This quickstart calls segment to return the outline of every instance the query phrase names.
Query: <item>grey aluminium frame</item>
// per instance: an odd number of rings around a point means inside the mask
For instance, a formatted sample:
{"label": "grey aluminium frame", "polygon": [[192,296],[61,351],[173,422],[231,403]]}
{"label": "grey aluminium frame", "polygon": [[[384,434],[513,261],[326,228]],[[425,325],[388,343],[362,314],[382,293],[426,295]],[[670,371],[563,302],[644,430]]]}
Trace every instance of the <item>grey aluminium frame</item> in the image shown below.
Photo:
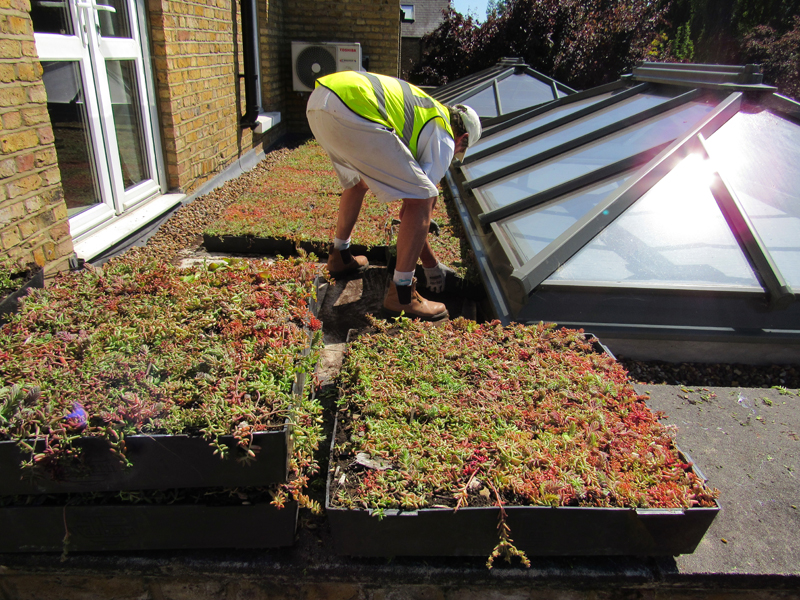
{"label": "grey aluminium frame", "polygon": [[667,147],[671,142],[664,143],[571,180],[499,208],[479,214],[477,218],[482,227],[486,228],[493,223],[572,192],[594,184],[613,176],[648,163]]}
{"label": "grey aluminium frame", "polygon": [[[692,151],[701,149],[698,133],[707,137],[719,128],[740,109],[743,94],[737,91],[723,100],[704,120],[665,149],[645,167],[561,234],[534,258],[514,269],[508,279],[507,290],[517,303],[524,304],[529,294],[561,265],[568,260],[670,171],[675,165]],[[493,223],[491,227],[499,239],[498,224]]]}
{"label": "grey aluminium frame", "polygon": [[608,84],[562,97],[545,104],[522,109],[500,116],[481,119],[484,130],[483,135],[489,136],[530,119],[555,108],[617,90],[629,86],[623,79]]}
{"label": "grey aluminium frame", "polygon": [[694,89],[657,106],[645,110],[598,129],[516,163],[501,168],[495,171],[463,183],[465,189],[474,189],[533,166],[559,155],[617,132],[665,112],[702,96],[704,92],[698,89]]}
{"label": "grey aluminium frame", "polygon": [[[752,265],[769,295],[771,309],[782,309],[787,307],[796,300],[792,287],[787,282],[742,206],[734,191],[727,183],[719,172],[715,170],[711,185],[711,191],[730,228]],[[701,149],[706,158],[712,158],[705,143],[704,135],[698,133],[697,138]]]}
{"label": "grey aluminium frame", "polygon": [[620,93],[549,122],[491,147],[466,156],[461,165],[467,165],[517,144],[540,135],[618,103],[637,94],[645,91],[650,85],[645,83],[634,86]]}

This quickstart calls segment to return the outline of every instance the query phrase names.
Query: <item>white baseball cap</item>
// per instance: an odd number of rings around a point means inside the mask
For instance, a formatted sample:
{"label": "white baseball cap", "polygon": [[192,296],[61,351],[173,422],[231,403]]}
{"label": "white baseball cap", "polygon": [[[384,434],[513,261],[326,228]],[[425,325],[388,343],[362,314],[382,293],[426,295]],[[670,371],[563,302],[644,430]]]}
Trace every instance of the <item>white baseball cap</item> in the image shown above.
{"label": "white baseball cap", "polygon": [[453,107],[457,109],[468,134],[468,147],[470,147],[476,143],[480,138],[482,133],[482,129],[479,116],[474,109],[466,105],[459,104]]}

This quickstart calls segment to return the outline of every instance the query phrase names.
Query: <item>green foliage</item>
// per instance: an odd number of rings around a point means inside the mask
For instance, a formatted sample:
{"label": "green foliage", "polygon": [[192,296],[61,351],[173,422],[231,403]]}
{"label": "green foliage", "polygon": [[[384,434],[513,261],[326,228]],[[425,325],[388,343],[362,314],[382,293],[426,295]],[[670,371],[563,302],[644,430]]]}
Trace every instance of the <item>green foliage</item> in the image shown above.
{"label": "green foliage", "polygon": [[74,442],[82,437],[104,438],[123,464],[127,464],[125,437],[131,434],[184,434],[204,436],[221,456],[230,451],[218,438],[230,435],[236,440],[238,460],[253,460],[252,433],[284,427],[286,418],[293,422],[295,435],[294,479],[276,499],[279,504],[287,493],[299,498],[307,473],[316,467],[311,454],[321,435],[317,421],[321,410],[318,403],[292,393],[296,375],[304,375],[309,387],[321,340],[320,323],[308,307],[315,294],[316,263],[306,259],[277,260],[273,262],[234,260],[186,269],[134,259],[119,258],[100,269],[63,274],[47,288],[33,292],[17,315],[0,329],[0,439],[15,440],[30,459],[25,464],[42,466],[57,474],[80,456]]}
{"label": "green foliage", "polygon": [[[261,181],[228,207],[221,218],[204,229],[205,234],[224,236],[251,236],[310,243],[321,252],[326,252],[335,230],[341,186],[326,153],[314,139],[288,154],[282,163],[273,168],[268,179]],[[458,216],[452,203],[440,192],[440,197],[435,206],[432,217],[439,226],[439,234],[428,236],[431,246],[440,262],[449,266],[461,279],[477,284],[477,272]],[[400,203],[380,204],[368,195],[364,202],[356,229],[353,235],[353,243],[368,247],[393,246],[396,242],[396,229],[391,222],[399,216]]]}
{"label": "green foliage", "polygon": [[687,22],[677,28],[675,39],[673,40],[671,50],[672,55],[679,61],[686,62],[691,62],[694,57],[694,45],[691,38],[691,32],[690,23]]}
{"label": "green foliage", "polygon": [[[316,141],[312,140],[287,154],[284,160],[270,171],[269,177],[255,183],[235,202],[228,207],[216,222],[209,224],[203,232],[210,235],[249,236],[316,243],[320,251],[326,250],[335,230],[341,186],[326,153]],[[392,216],[388,207],[368,198],[364,203],[357,228],[353,236],[353,243],[371,247],[385,245]]]}
{"label": "green foliage", "polygon": [[28,271],[20,270],[10,259],[0,260],[0,301],[8,295],[16,291],[20,288]]}
{"label": "green foliage", "polygon": [[[349,345],[341,374],[340,429],[334,456],[341,473],[331,491],[331,503],[346,508],[393,509],[503,505],[627,507],[674,507],[713,506],[716,491],[708,489],[674,448],[670,430],[661,424],[630,385],[625,370],[611,357],[595,352],[581,332],[547,326],[480,324],[462,319],[438,325],[399,319],[395,325],[374,321],[375,332],[361,336]],[[501,509],[498,546],[490,559],[518,556]]]}
{"label": "green foliage", "polygon": [[761,64],[765,82],[778,86],[780,93],[796,99],[800,99],[800,40],[800,16],[795,16],[793,22],[793,28],[785,33],[781,34],[769,26],[758,26],[745,35],[742,48],[743,57],[749,63],[756,63]]}
{"label": "green foliage", "polygon": [[433,85],[440,85],[494,65],[503,57],[514,56],[522,58],[532,67],[574,87],[586,88],[613,80],[649,55],[652,43],[667,25],[666,18],[669,1],[635,0],[631,2],[608,2],[603,0],[507,0],[501,10],[494,11],[481,26],[451,9],[438,29],[425,38],[426,50],[419,66],[410,76],[415,82]]}

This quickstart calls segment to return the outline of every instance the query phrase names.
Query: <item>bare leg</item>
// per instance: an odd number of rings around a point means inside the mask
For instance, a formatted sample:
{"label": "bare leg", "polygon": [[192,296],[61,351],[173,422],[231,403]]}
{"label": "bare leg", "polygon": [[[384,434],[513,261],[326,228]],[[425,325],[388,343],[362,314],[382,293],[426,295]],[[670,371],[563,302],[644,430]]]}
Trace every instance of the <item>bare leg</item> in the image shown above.
{"label": "bare leg", "polygon": [[[425,240],[420,256],[423,267],[432,268],[438,264],[438,260],[428,240],[427,234]],[[402,220],[405,212],[406,205],[404,200],[398,216],[402,224]],[[438,198],[434,198],[431,207],[431,215],[438,199]],[[398,241],[399,239],[399,233],[398,235]]]}
{"label": "bare leg", "polygon": [[336,237],[343,240],[349,239],[359,216],[364,197],[369,188],[362,178],[354,187],[344,190],[340,198],[336,230]]}
{"label": "bare leg", "polygon": [[432,210],[436,197],[423,200],[419,199],[404,199],[402,211],[403,216],[398,233],[397,242],[397,255],[396,270],[403,272],[413,271],[427,242],[427,237],[430,224]]}

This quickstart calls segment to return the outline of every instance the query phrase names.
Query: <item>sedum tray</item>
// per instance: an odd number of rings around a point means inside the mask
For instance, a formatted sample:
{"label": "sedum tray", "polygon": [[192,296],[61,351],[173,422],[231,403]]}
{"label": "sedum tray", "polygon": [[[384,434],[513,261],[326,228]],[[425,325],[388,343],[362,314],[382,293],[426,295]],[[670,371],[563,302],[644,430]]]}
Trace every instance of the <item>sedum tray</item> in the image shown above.
{"label": "sedum tray", "polygon": [[0,330],[0,440],[0,496],[32,494],[236,486],[262,486],[287,481],[292,447],[292,426],[309,401],[310,374],[314,370],[320,337],[316,295],[319,285],[318,266],[300,259],[273,261],[233,261],[187,269],[138,262],[136,258],[111,264],[103,269],[68,274],[27,301],[22,311]]}
{"label": "sedum tray", "polygon": [[337,552],[354,556],[446,555],[489,555],[490,568],[496,558],[543,556],[574,555],[672,555],[693,552],[717,513],[716,493],[673,442],[671,429],[661,424],[627,380],[627,372],[594,340],[579,331],[542,326],[479,324],[461,319],[437,325],[400,320],[393,326],[375,321],[375,330],[350,342],[342,370],[340,406],[332,445],[326,507]]}

